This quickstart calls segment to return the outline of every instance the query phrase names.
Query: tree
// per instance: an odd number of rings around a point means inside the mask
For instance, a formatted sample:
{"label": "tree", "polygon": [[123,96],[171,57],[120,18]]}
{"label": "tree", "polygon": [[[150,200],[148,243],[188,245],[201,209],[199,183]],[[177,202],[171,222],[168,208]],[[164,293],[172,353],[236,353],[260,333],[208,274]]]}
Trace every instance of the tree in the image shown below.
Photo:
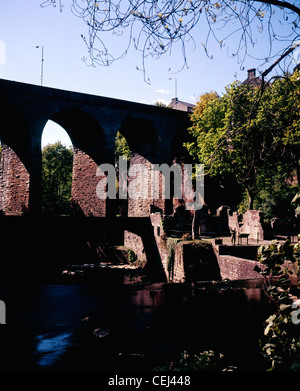
{"label": "tree", "polygon": [[[200,39],[207,55],[211,57],[210,50],[213,40],[222,48],[227,46],[227,51],[232,57],[236,57],[242,66],[247,56],[256,57],[255,52],[257,43],[265,45],[266,50],[261,64],[272,63],[263,73],[264,78],[277,64],[286,69],[291,63],[291,56],[300,43],[299,38],[299,31],[300,6],[299,1],[290,1],[268,0],[264,1],[224,0],[220,1],[200,0],[172,0],[168,1],[156,0],[72,0],[71,8],[74,15],[82,19],[88,27],[88,37],[82,36],[87,46],[92,65],[99,64],[107,66],[116,60],[124,57],[128,52],[131,46],[141,52],[143,60],[142,72],[145,71],[145,59],[149,56],[157,58],[166,53],[171,53],[174,44],[180,44],[183,55],[183,68],[187,63],[186,51],[190,48],[190,44],[194,44]],[[121,35],[126,46],[115,54],[112,47],[108,48],[105,42],[104,33],[113,33],[118,39],[116,46],[120,49]],[[41,3],[42,8],[49,5],[58,6],[62,12],[64,5],[64,0],[46,0]]]}
{"label": "tree", "polygon": [[154,104],[154,106],[167,108],[168,107],[167,104],[163,103],[165,102],[159,101],[155,101],[157,102],[154,102],[153,106]]}
{"label": "tree", "polygon": [[283,221],[293,220],[294,215],[293,209],[291,205],[291,201],[299,188],[299,182],[300,178],[299,171],[299,131],[300,127],[299,116],[299,100],[300,96],[299,85],[299,72],[295,72],[291,77],[274,82],[271,88],[267,89],[261,103],[261,107],[257,122],[258,126],[263,128],[273,139],[273,146],[264,162],[264,167],[257,176],[256,192],[254,205],[256,209],[262,209],[267,220],[277,216]]}
{"label": "tree", "polygon": [[120,155],[121,156],[126,156],[127,161],[129,162],[130,160],[130,148],[128,143],[125,137],[118,131],[116,135],[115,142],[115,164],[118,164]]}
{"label": "tree", "polygon": [[43,214],[60,215],[70,213],[71,187],[72,183],[72,175],[73,153],[72,149],[70,149],[62,145],[60,141],[53,144],[49,144],[43,148],[42,153],[42,196]]}
{"label": "tree", "polygon": [[195,159],[205,165],[205,173],[210,176],[220,176],[234,173],[239,183],[243,182],[249,197],[250,209],[252,206],[252,190],[253,174],[251,166],[251,162],[258,146],[258,136],[251,140],[248,138],[247,148],[244,148],[244,143],[247,131],[247,118],[253,104],[255,92],[252,86],[240,85],[236,82],[226,88],[226,94],[222,97],[215,97],[208,102],[202,113],[194,113],[191,117],[193,125],[190,129],[190,133],[195,137],[195,141],[186,144],[189,152]]}
{"label": "tree", "polygon": [[210,93],[206,93],[200,96],[193,110],[194,118],[201,116],[207,105],[209,101],[218,98],[218,94],[216,92],[212,91]]}
{"label": "tree", "polygon": [[238,182],[242,184],[248,196],[248,208],[253,209],[254,197],[258,190],[264,188],[264,179],[269,174],[271,182],[279,166],[287,178],[292,171],[298,169],[300,134],[300,115],[299,111],[300,81],[299,72],[295,72],[292,76],[276,80],[266,88],[262,96],[260,89],[251,85],[235,82],[226,88],[226,93],[221,97],[216,96],[209,100],[203,110],[194,112],[191,118],[193,124],[189,131],[195,140],[185,144],[190,154],[195,160],[204,164],[207,175],[216,176],[234,174]]}
{"label": "tree", "polygon": [[264,216],[264,221],[268,223],[275,217],[279,218],[282,225],[282,227],[295,223],[295,211],[291,203],[300,186],[297,185],[295,168],[291,161],[286,164],[283,162],[279,162],[275,165],[273,164],[267,164],[257,179],[257,190],[254,199],[254,209],[258,209],[262,211]]}

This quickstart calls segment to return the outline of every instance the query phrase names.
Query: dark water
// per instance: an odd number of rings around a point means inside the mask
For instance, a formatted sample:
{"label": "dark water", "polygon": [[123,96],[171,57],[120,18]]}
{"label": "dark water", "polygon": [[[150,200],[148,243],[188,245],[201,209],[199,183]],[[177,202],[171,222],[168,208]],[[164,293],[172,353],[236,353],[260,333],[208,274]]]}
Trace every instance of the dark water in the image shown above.
{"label": "dark water", "polygon": [[254,370],[264,368],[259,349],[259,338],[262,332],[263,322],[268,316],[270,310],[262,292],[259,281],[243,281],[232,284],[224,283],[173,284],[157,283],[134,283],[124,284],[113,280],[113,275],[108,278],[72,283],[72,279],[56,284],[14,284],[0,286],[0,299],[5,300],[7,312],[7,325],[0,325],[1,361],[1,370],[41,370],[50,369],[73,370],[150,370],[168,361],[177,359],[182,351],[186,349],[194,353],[211,349],[224,354],[227,363],[241,370]]}

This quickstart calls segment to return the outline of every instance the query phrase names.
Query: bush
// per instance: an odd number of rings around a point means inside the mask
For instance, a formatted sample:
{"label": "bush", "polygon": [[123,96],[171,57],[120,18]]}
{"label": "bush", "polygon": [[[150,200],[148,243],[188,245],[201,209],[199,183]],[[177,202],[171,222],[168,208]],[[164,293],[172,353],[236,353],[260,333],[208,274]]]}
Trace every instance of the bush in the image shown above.
{"label": "bush", "polygon": [[190,354],[186,351],[180,354],[179,360],[164,364],[162,367],[155,368],[156,371],[205,371],[220,370],[224,370],[223,355],[220,353],[218,354],[211,350],[207,351],[204,351],[197,354]]}
{"label": "bush", "polygon": [[[265,278],[264,291],[275,309],[274,313],[266,319],[263,340],[261,341],[262,353],[270,365],[269,370],[300,370],[300,313],[299,286],[300,248],[300,241],[293,247],[288,239],[283,245],[275,241],[270,245],[261,246],[258,251],[257,260],[264,266],[263,268],[256,266],[256,270]],[[291,280],[296,278],[296,284]],[[284,262],[289,261],[289,263]]]}

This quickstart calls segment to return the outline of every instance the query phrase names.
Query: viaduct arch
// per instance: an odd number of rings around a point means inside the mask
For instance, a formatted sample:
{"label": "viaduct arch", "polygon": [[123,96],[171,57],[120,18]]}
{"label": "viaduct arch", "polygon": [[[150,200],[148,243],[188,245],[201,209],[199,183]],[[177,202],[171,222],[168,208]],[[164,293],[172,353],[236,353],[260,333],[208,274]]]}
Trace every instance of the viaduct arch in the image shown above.
{"label": "viaduct arch", "polygon": [[[128,215],[121,218],[111,215],[110,199],[98,200],[96,193],[96,187],[99,179],[96,175],[97,167],[103,163],[114,164],[115,137],[118,131],[126,138],[131,150],[130,164],[142,163],[148,167],[152,164],[172,163],[177,154],[178,135],[186,134],[189,123],[188,114],[184,112],[126,101],[5,80],[0,80],[0,107],[1,119],[0,136],[2,147],[0,170],[0,206],[5,232],[2,236],[3,243],[2,254],[7,250],[10,258],[21,259],[24,252],[30,252],[32,264],[41,268],[41,250],[33,243],[39,243],[50,250],[48,254],[50,264],[55,256],[55,248],[76,242],[75,235],[106,228],[110,222],[120,230],[127,231],[140,237],[153,275],[163,280],[164,272],[149,216],[151,206],[159,207],[164,213],[167,205],[162,196],[153,204],[153,199],[128,200]],[[41,217],[42,188],[41,169],[41,139],[44,127],[48,120],[56,122],[66,130],[72,142],[74,150],[72,188],[72,200],[80,213],[68,219],[48,219]],[[19,246],[14,246],[16,234],[19,239]],[[9,270],[14,270],[15,264],[7,265]],[[57,229],[50,229],[51,221],[55,224]]]}
{"label": "viaduct arch", "polygon": [[[74,149],[72,198],[85,216],[107,217],[106,201],[97,199],[95,190],[97,183],[96,170],[99,164],[106,163],[114,164],[114,146],[116,134],[119,130],[129,143],[132,153],[131,164],[140,163],[159,164],[172,162],[174,151],[174,141],[177,135],[186,131],[188,124],[188,115],[184,112],[126,101],[16,82],[0,79],[0,109],[2,122],[0,130],[3,152],[0,170],[0,185],[1,191],[0,208],[4,214],[19,215],[25,210],[32,215],[39,215],[41,211],[41,137],[45,125],[49,119],[54,121],[63,127],[70,136]],[[129,217],[143,217],[149,215],[149,201],[142,205],[135,202],[129,208]],[[158,206],[164,211],[164,200],[160,199]]]}

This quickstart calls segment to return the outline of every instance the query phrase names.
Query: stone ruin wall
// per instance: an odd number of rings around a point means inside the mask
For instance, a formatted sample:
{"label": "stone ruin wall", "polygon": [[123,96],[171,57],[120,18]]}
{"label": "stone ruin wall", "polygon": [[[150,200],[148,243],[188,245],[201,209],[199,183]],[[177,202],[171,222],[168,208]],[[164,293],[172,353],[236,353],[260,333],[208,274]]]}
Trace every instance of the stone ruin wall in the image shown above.
{"label": "stone ruin wall", "polygon": [[[171,282],[185,282],[187,279],[187,269],[191,256],[197,261],[192,267],[198,268],[197,263],[201,259],[200,252],[205,253],[200,249],[192,249],[194,245],[195,241],[186,241],[179,245],[175,245],[175,251],[173,271],[172,276],[169,276],[168,265],[168,255],[166,243],[167,239],[163,228],[162,217],[161,213],[152,213],[150,216],[155,238],[167,279]],[[253,270],[256,261],[229,255],[219,255],[217,246],[212,245],[213,256],[210,252],[210,265],[202,266],[202,272],[198,270],[199,278],[201,273],[207,279],[230,279],[234,280],[241,279],[255,279],[260,278],[259,274]],[[230,228],[235,227],[241,230],[237,232],[249,233],[251,238],[256,239],[257,232],[263,236],[261,217],[260,211],[251,211],[244,213],[244,221],[240,224],[236,211],[232,214],[228,210],[228,225]],[[139,259],[146,260],[142,241],[140,237],[129,232],[125,232],[125,245],[135,251]],[[213,259],[215,256],[215,267],[219,268],[219,277],[215,269],[208,274],[207,271],[214,263]],[[194,252],[194,255],[190,255]]]}
{"label": "stone ruin wall", "polygon": [[22,215],[28,210],[29,202],[29,182],[30,180],[28,171],[18,156],[10,147],[3,143],[2,144],[0,170],[0,211],[7,215]]}
{"label": "stone ruin wall", "polygon": [[96,176],[97,166],[96,162],[87,154],[82,151],[78,148],[74,147],[73,167],[72,178],[72,205],[74,209],[74,213],[82,214],[86,216],[102,217],[106,217],[106,200],[98,199],[96,191],[97,185],[101,178]]}
{"label": "stone ruin wall", "polygon": [[229,209],[228,214],[228,223],[230,229],[236,229],[237,234],[242,233],[249,234],[249,239],[258,240],[263,240],[265,236],[264,231],[263,224],[263,216],[261,211],[257,210],[247,210],[244,214],[240,216],[237,212],[231,212]]}

